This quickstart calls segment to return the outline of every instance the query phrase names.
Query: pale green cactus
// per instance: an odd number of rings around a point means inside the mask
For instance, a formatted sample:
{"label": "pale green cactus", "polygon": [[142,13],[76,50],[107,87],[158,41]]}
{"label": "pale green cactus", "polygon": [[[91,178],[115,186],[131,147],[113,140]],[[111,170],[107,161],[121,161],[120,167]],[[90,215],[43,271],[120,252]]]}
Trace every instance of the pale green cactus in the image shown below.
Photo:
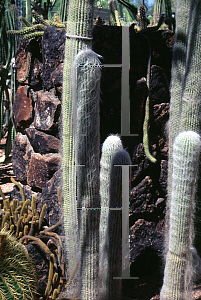
{"label": "pale green cactus", "polygon": [[168,122],[169,136],[169,148],[168,171],[168,184],[167,182],[168,195],[166,205],[165,228],[165,239],[164,256],[167,254],[169,241],[169,226],[170,208],[172,189],[172,183],[173,155],[172,157],[173,149],[173,144],[174,140],[179,132],[180,121],[181,103],[182,94],[183,86],[183,80],[185,72],[186,66],[185,67],[186,62],[187,40],[189,18],[190,4],[190,0],[177,0],[176,25],[176,38],[173,50],[172,73],[171,93],[170,108],[170,117]]}
{"label": "pale green cactus", "polygon": [[192,299],[191,290],[192,292],[193,276],[193,255],[192,251],[194,232],[193,220],[194,206],[195,186],[199,157],[200,153],[201,143],[199,134],[192,131],[184,131],[176,137],[173,147],[173,164],[172,187],[170,217],[169,244],[166,260],[163,285],[160,296],[160,300],[187,300]]}

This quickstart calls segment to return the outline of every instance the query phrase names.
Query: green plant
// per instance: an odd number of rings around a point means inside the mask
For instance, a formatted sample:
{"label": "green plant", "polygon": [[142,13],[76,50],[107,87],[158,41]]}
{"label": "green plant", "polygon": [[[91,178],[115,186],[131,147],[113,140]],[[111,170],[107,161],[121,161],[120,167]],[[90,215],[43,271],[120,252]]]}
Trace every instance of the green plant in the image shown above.
{"label": "green plant", "polygon": [[155,0],[154,3],[153,19],[153,24],[155,25],[158,21],[160,17],[162,8],[162,4],[163,0]]}
{"label": "green plant", "polygon": [[18,19],[23,23],[21,24],[23,24],[29,25],[26,27],[24,27],[20,30],[9,30],[6,32],[10,35],[23,35],[23,39],[29,39],[34,37],[41,36],[43,35],[44,31],[47,27],[48,26],[53,26],[57,28],[65,28],[65,26],[63,23],[56,21],[48,20],[44,20],[37,12],[33,11],[32,10],[31,14],[35,19],[38,24],[32,25],[23,19],[22,17]]}
{"label": "green plant", "polygon": [[[201,95],[197,80],[199,76],[200,55],[198,55],[200,42],[201,22],[199,18],[199,12],[201,8],[201,3],[198,1],[192,1],[190,4],[189,1],[178,1],[177,5],[176,20],[176,39],[173,56],[172,81],[171,101],[169,127],[169,152],[168,175],[168,197],[166,207],[165,249],[164,251],[166,256],[167,254],[170,243],[171,215],[172,205],[171,200],[174,196],[173,181],[174,169],[173,143],[179,132],[188,131],[190,130],[200,134],[200,103]],[[182,283],[182,278],[180,275],[179,277]],[[182,193],[185,193],[184,188]],[[169,262],[166,259],[166,264]],[[176,280],[174,285],[177,285]],[[181,223],[183,221],[179,219]],[[168,259],[168,256],[164,258]],[[184,23],[186,24],[184,28]]]}
{"label": "green plant", "polygon": [[0,20],[1,27],[0,32],[1,41],[0,50],[0,111],[0,139],[5,132],[8,131],[8,134],[6,143],[5,158],[9,158],[8,157],[11,151],[16,131],[13,116],[12,107],[14,102],[16,86],[15,85],[16,78],[15,77],[15,61],[14,56],[17,49],[17,38],[6,35],[6,31],[11,29],[12,30],[17,29],[17,7],[14,5],[9,5],[7,1],[1,1]]}
{"label": "green plant", "polygon": [[[17,182],[11,177],[12,182],[16,184],[20,190],[22,200],[21,201],[14,199],[11,202],[8,197],[7,199],[0,188],[0,193],[3,200],[3,208],[0,221],[0,227],[12,233],[18,239],[20,243],[26,245],[30,241],[35,243],[43,250],[46,255],[46,257],[50,262],[50,271],[48,284],[44,298],[48,300],[51,293],[55,295],[60,293],[63,282],[60,278],[55,279],[56,273],[52,277],[52,260],[51,255],[53,255],[48,247],[41,239],[41,236],[54,239],[54,243],[57,248],[55,251],[61,271],[63,277],[65,272],[64,273],[63,247],[61,239],[56,233],[52,232],[56,227],[60,225],[63,220],[63,214],[59,221],[54,225],[41,231],[40,231],[42,224],[46,207],[46,204],[44,204],[40,213],[37,210],[36,206],[35,197],[32,197],[31,206],[29,206],[30,201],[29,199],[25,200],[25,196],[21,184]],[[61,195],[61,190],[59,187],[57,190],[58,197],[61,207],[63,206]],[[56,287],[56,291],[54,291]]]}
{"label": "green plant", "polygon": [[201,146],[200,135],[192,131],[183,131],[176,138],[173,147],[173,164],[172,187],[172,191],[170,218],[169,245],[166,260],[163,285],[160,295],[160,299],[163,300],[174,299],[172,300],[180,299],[184,300],[191,299],[192,284],[193,276],[193,259],[192,252],[194,231],[193,226],[193,222],[195,187],[196,176]]}
{"label": "green plant", "polygon": [[0,299],[2,300],[13,299],[11,300],[28,299],[36,299],[36,284],[37,280],[36,271],[33,263],[27,252],[25,247],[19,242],[7,231],[1,230],[0,233],[0,288]]}
{"label": "green plant", "polygon": [[[90,48],[91,42],[93,20],[92,16],[93,10],[93,1],[71,0],[69,3],[69,11],[66,32],[67,30],[67,35],[65,47],[65,56],[63,82],[63,101],[62,124],[61,141],[62,139],[62,158],[63,180],[64,212],[64,222],[69,268],[70,275],[71,274],[78,260],[77,253],[77,238],[76,234],[77,230],[77,207],[75,199],[76,199],[76,172],[74,163],[75,159],[75,155],[74,134],[76,131],[73,121],[73,117],[75,113],[75,104],[73,108],[73,83],[75,87],[75,78],[73,78],[73,82],[71,82],[72,75],[71,70],[72,64],[76,56],[80,50]],[[90,278],[85,279],[85,284],[90,283]],[[93,73],[93,67],[88,66],[89,70]],[[89,83],[91,80],[90,73],[84,76],[89,76]],[[87,85],[82,92],[84,97],[84,91],[87,91]],[[81,270],[83,267],[82,263],[80,263]],[[89,291],[90,296],[93,291]],[[96,66],[94,69],[99,70]],[[82,286],[83,291],[84,293],[84,286]],[[85,160],[82,164],[86,164]],[[91,285],[91,289],[93,289],[93,285]],[[83,297],[87,297],[86,293]],[[82,252],[85,249],[81,249]],[[86,271],[89,267],[88,265]]]}
{"label": "green plant", "polygon": [[[166,230],[165,239],[164,256],[166,255],[168,247],[169,241],[169,225],[170,208],[172,189],[172,181],[173,159],[172,155],[173,151],[173,144],[174,140],[179,132],[180,122],[180,115],[182,107],[183,80],[185,75],[186,65],[186,60],[188,39],[187,39],[189,19],[190,3],[189,1],[183,1],[177,0],[176,25],[176,38],[173,51],[172,72],[171,96],[170,109],[170,117],[168,122],[169,136],[168,138],[169,142],[169,148],[168,171],[168,184],[167,182],[168,196],[166,206],[165,226]],[[188,123],[188,119],[185,119],[184,122]],[[194,89],[193,85],[191,89]],[[191,128],[185,129],[187,130]]]}

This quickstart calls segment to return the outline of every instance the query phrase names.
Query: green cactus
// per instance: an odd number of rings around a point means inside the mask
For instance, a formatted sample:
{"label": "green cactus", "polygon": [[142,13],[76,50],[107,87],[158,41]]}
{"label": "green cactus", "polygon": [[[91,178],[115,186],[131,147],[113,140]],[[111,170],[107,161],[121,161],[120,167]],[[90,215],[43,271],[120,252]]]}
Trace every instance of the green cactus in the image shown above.
{"label": "green cactus", "polygon": [[0,257],[1,255],[0,264],[0,300],[8,300],[6,299],[14,300],[18,300],[20,299],[25,300],[32,299],[36,299],[36,287],[37,277],[35,268],[33,263],[27,252],[25,247],[12,236],[7,232],[1,229],[0,234]]}
{"label": "green cactus", "polygon": [[196,176],[201,146],[200,135],[192,131],[183,131],[176,138],[173,147],[173,164],[172,187],[172,192],[170,216],[169,244],[165,268],[163,285],[160,296],[160,300],[186,300],[191,299],[193,272],[192,250],[194,233],[193,230],[193,220],[194,206],[195,186]]}
{"label": "green cactus", "polygon": [[[187,130],[192,130],[199,133],[200,129],[199,113],[200,111],[200,90],[197,85],[198,84],[197,79],[199,76],[200,57],[197,52],[199,48],[201,27],[201,23],[199,19],[200,3],[196,1],[191,4],[193,4],[190,11],[190,1],[177,1],[176,24],[176,38],[173,53],[172,79],[170,112],[169,127],[169,149],[168,172],[168,197],[166,205],[166,213],[165,222],[166,226],[165,243],[165,254],[166,256],[169,240],[169,222],[170,206],[172,190],[172,170],[173,166],[172,163],[173,159],[172,155],[173,151],[173,143],[175,138],[179,132]],[[188,18],[190,13],[191,19]],[[195,23],[196,25],[196,32],[195,29]]]}
{"label": "green cactus", "polygon": [[[71,0],[69,3],[69,9],[67,25],[67,37],[65,47],[65,57],[64,66],[63,83],[62,128],[61,136],[62,144],[62,157],[63,183],[64,209],[64,224],[66,235],[67,250],[69,261],[69,272],[71,274],[77,262],[77,238],[76,234],[77,214],[77,206],[75,201],[76,197],[76,178],[74,162],[75,158],[74,139],[74,135],[75,129],[73,125],[73,116],[75,112],[73,109],[73,85],[71,79],[72,76],[71,71],[72,64],[79,50],[89,48],[91,45],[91,41],[93,21],[93,1],[89,0],[85,1],[81,0]],[[75,85],[75,79],[74,81],[74,87]]]}
{"label": "green cactus", "polygon": [[[157,160],[151,154],[149,150],[149,139],[148,132],[149,122],[149,118],[150,112],[149,114],[150,108],[150,102],[149,95],[148,95],[146,100],[145,109],[145,116],[143,126],[143,140],[144,148],[146,156],[152,163],[156,163]],[[148,89],[150,88],[150,84],[151,68],[151,46],[150,41],[146,38],[148,42],[150,50],[149,61],[148,59],[147,76],[147,85]]]}
{"label": "green cactus", "polygon": [[155,25],[158,21],[160,17],[161,13],[162,5],[163,0],[155,0],[154,3],[153,19],[153,24]]}
{"label": "green cactus", "polygon": [[[100,299],[104,300],[111,299],[121,299],[121,286],[122,280],[117,279],[113,279],[113,277],[121,277],[122,273],[122,259],[121,255],[122,235],[122,215],[121,211],[117,210],[109,210],[108,220],[105,232],[104,243],[102,248],[99,271],[99,287]],[[109,205],[109,209],[122,207],[122,167],[117,165],[131,165],[132,163],[129,155],[127,151],[122,149],[117,151],[113,156],[111,163],[110,177],[109,182]]]}
{"label": "green cactus", "polygon": [[30,24],[32,20],[31,15],[31,1],[30,0],[26,0],[26,19]]}
{"label": "green cactus", "polygon": [[24,40],[29,39],[34,37],[38,37],[43,35],[44,31],[47,27],[48,26],[53,26],[57,28],[65,28],[65,26],[63,23],[49,20],[44,20],[42,16],[40,16],[37,12],[33,11],[32,10],[31,14],[39,24],[32,25],[25,19],[21,17],[18,19],[23,23],[21,24],[26,24],[26,27],[24,27],[20,30],[8,30],[7,33],[8,34],[12,36],[20,35],[24,35],[23,38]]}

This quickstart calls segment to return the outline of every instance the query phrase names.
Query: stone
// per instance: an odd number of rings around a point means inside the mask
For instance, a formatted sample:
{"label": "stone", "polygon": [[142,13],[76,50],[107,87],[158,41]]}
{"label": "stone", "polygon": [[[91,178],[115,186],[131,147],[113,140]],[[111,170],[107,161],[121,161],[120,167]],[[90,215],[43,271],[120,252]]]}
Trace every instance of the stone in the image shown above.
{"label": "stone", "polygon": [[31,157],[29,168],[27,176],[27,183],[32,187],[36,187],[42,189],[45,185],[46,183],[53,175],[59,168],[60,160],[60,156],[57,154],[50,154],[42,155],[38,153],[33,153]]}
{"label": "stone", "polygon": [[32,146],[35,152],[38,153],[42,154],[47,153],[56,153],[59,151],[60,145],[60,140],[53,136],[37,130],[34,128],[27,128],[25,131]]}
{"label": "stone", "polygon": [[151,100],[153,104],[166,103],[168,103],[170,100],[169,83],[166,75],[163,69],[158,66],[154,65],[152,65],[151,70],[151,79],[149,92],[150,100]]}
{"label": "stone", "polygon": [[60,92],[63,84],[63,73],[64,63],[61,63],[53,72],[50,77],[50,81],[51,80],[53,85],[56,89],[57,90]]}
{"label": "stone", "polygon": [[44,87],[47,91],[48,90],[52,87],[53,87],[52,80],[51,82],[50,77],[53,72],[58,66],[58,65],[64,61],[65,43],[65,38],[66,33],[65,29],[58,29],[54,27],[50,26],[48,26],[45,30],[42,39],[42,46],[43,68],[43,73],[42,77],[43,81],[43,89]]}
{"label": "stone", "polygon": [[34,152],[34,151],[26,135],[21,134],[23,133],[18,132],[14,140],[13,147],[12,162],[14,175],[16,176],[16,180],[22,181],[26,181],[29,167],[30,159],[31,161],[31,156]]}
{"label": "stone", "polygon": [[43,64],[37,59],[39,58],[35,58],[34,61],[34,65],[32,70],[31,71],[30,86],[35,86],[42,85],[41,76]]}
{"label": "stone", "polygon": [[37,92],[37,99],[35,107],[35,111],[34,124],[35,128],[37,129],[46,131],[51,129],[51,128],[54,124],[56,111],[60,109],[61,107],[61,102],[58,100],[59,99],[46,91],[41,90]]}
{"label": "stone", "polygon": [[[15,56],[15,61],[17,72],[17,80],[18,82],[26,76],[26,71],[27,57],[29,41],[26,41],[22,39],[21,40],[18,46],[17,52]],[[24,80],[24,84],[28,84],[28,77],[25,82]]]}
{"label": "stone", "polygon": [[[63,208],[60,203],[58,197],[57,193],[57,189],[58,187],[62,188],[62,172],[60,168],[58,171],[56,171],[50,180],[46,182],[40,195],[38,199],[38,204],[37,208],[41,211],[44,204],[48,205],[47,206],[44,216],[44,218],[49,226],[49,227],[54,225],[60,220],[62,213]],[[62,236],[66,234],[64,232],[63,221],[62,224],[57,227],[54,231]]]}
{"label": "stone", "polygon": [[13,107],[13,111],[15,122],[17,126],[26,126],[26,127],[33,121],[33,117],[32,112],[33,111],[32,100],[28,92],[28,86],[19,86],[16,93],[15,97],[15,101]]}

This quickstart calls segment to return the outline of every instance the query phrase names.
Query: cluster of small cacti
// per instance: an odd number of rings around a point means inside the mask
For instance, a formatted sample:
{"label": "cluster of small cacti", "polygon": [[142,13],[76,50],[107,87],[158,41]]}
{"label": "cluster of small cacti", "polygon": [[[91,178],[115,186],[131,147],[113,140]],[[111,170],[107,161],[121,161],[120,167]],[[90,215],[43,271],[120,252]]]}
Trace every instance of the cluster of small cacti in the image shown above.
{"label": "cluster of small cacti", "polygon": [[[13,199],[12,201],[6,198],[0,187],[0,194],[3,199],[3,207],[0,222],[1,227],[6,237],[8,236],[8,241],[12,242],[13,241],[19,241],[19,245],[26,245],[30,241],[34,242],[43,250],[50,262],[49,267],[48,283],[45,291],[45,295],[41,299],[55,299],[60,292],[63,284],[63,280],[59,277],[58,273],[54,273],[53,269],[54,265],[54,254],[50,252],[50,250],[46,244],[41,240],[40,236],[46,236],[49,238],[54,238],[56,242],[57,249],[55,251],[61,271],[62,276],[64,276],[64,264],[62,247],[62,243],[61,239],[57,233],[51,232],[63,221],[63,214],[59,222],[52,226],[41,231],[42,224],[45,211],[46,207],[46,204],[44,204],[40,213],[38,211],[36,207],[35,197],[32,196],[31,206],[29,206],[30,199],[25,200],[25,196],[21,184],[17,182],[12,178],[12,182],[17,185],[20,191],[21,196],[22,200],[21,201]],[[58,187],[57,191],[59,202],[62,207],[61,189]],[[2,248],[0,243],[0,252],[4,253],[4,248]],[[20,298],[8,298],[11,299],[22,299]],[[0,299],[4,300],[3,296],[2,299],[0,293]],[[24,298],[27,299],[35,299],[33,298]],[[7,252],[7,248],[5,248],[6,253]],[[9,236],[12,234],[12,237]],[[1,239],[1,232],[0,237]]]}

